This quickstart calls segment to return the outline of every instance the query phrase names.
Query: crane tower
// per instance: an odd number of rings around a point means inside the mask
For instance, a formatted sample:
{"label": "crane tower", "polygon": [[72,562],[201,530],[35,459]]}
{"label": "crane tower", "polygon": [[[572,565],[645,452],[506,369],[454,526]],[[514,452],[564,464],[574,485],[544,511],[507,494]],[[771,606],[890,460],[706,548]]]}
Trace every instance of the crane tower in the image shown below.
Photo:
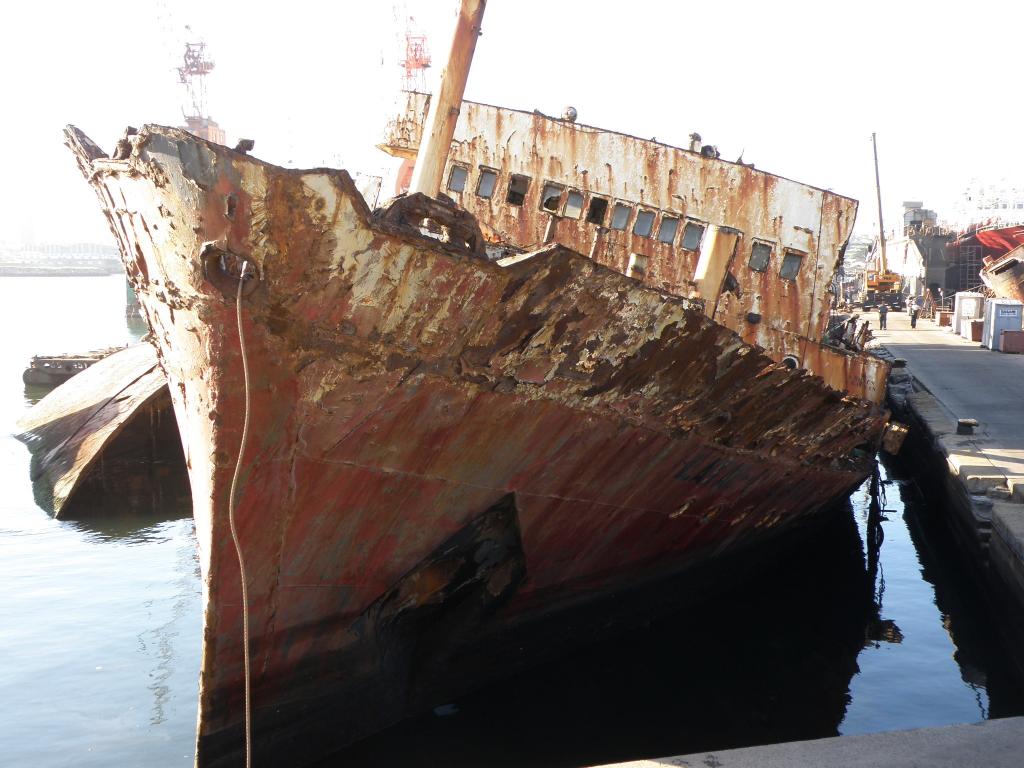
{"label": "crane tower", "polygon": [[410,16],[407,21],[405,39],[405,59],[399,63],[404,67],[403,84],[403,90],[409,91],[426,92],[425,70],[431,66],[431,60],[427,46],[427,40],[426,35],[413,29],[414,19]]}
{"label": "crane tower", "polygon": [[[405,59],[399,62],[403,68],[402,91],[427,93],[426,71],[431,64],[426,35],[414,28],[414,20],[410,15],[406,20],[405,43]],[[397,173],[395,188],[396,195],[408,192],[414,168],[414,158],[405,158]]]}
{"label": "crane tower", "polygon": [[216,64],[206,56],[206,43],[186,43],[183,64],[177,68],[180,81],[186,88],[188,102],[183,112],[186,124],[184,128],[195,135],[219,144],[227,142],[224,130],[206,114],[206,96],[205,79],[213,70]]}

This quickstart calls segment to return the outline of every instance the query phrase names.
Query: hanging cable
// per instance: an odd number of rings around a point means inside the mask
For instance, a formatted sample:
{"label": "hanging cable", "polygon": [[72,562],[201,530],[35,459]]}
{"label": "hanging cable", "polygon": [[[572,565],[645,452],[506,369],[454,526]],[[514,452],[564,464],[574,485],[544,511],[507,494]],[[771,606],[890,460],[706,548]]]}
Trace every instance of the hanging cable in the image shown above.
{"label": "hanging cable", "polygon": [[251,686],[249,640],[249,625],[247,583],[243,556],[234,519],[237,486],[243,457],[247,443],[250,413],[250,386],[247,353],[244,337],[242,317],[242,299],[243,289],[250,264],[245,260],[240,274],[236,300],[236,320],[243,368],[244,390],[244,415],[242,435],[231,484],[229,500],[229,524],[239,566],[241,586],[243,630],[244,690],[245,768],[251,768]]}

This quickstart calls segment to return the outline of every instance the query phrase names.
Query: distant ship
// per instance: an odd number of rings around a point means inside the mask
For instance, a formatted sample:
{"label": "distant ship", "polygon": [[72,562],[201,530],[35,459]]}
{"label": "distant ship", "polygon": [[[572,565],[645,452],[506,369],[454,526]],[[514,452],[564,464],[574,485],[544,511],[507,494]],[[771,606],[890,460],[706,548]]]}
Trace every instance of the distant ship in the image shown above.
{"label": "distant ship", "polygon": [[975,268],[985,286],[997,297],[1024,300],[1024,269],[1021,265],[1021,246],[1024,242],[1024,189],[1006,181],[984,183],[973,180],[962,197],[958,211],[959,225],[956,238],[951,244],[951,251],[958,254]]}
{"label": "distant ship", "polygon": [[966,236],[975,239],[983,249],[983,265],[980,271],[980,278],[996,297],[1016,299],[1024,302],[1024,226],[1016,225],[986,229],[981,229]]}
{"label": "distant ship", "polygon": [[[1024,253],[1019,249],[1024,242],[1024,225],[1009,223],[975,223],[959,227],[954,223],[938,223],[937,214],[922,207],[921,201],[904,202],[904,224],[902,234],[887,237],[889,265],[899,282],[903,297],[930,295],[930,301],[949,300],[957,291],[977,291],[985,287],[996,296],[1021,299],[1024,295],[1021,285],[1024,273],[1019,263]],[[872,256],[877,255],[879,249],[876,240]]]}
{"label": "distant ship", "polygon": [[25,385],[51,387],[61,384],[120,348],[108,348],[79,354],[38,355],[31,358],[28,366],[22,375]]}

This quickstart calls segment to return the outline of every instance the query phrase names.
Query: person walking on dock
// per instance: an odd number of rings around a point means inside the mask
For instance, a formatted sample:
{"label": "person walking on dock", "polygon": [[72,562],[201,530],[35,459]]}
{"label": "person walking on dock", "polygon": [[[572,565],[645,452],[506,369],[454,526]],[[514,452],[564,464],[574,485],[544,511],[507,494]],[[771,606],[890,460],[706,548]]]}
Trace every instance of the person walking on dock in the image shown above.
{"label": "person walking on dock", "polygon": [[910,318],[911,324],[911,328],[916,328],[917,319],[920,311],[920,306],[916,297],[911,299],[909,307]]}
{"label": "person walking on dock", "polygon": [[881,303],[878,308],[879,322],[879,330],[886,330],[886,323],[888,311],[888,307],[886,303]]}

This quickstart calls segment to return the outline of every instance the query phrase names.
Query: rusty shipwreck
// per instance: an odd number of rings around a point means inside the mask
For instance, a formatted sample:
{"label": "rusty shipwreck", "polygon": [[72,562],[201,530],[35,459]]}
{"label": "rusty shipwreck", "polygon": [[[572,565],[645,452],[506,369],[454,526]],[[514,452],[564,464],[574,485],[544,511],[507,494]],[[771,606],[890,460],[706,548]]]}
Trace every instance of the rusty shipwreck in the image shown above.
{"label": "rusty shipwreck", "polygon": [[[888,417],[882,406],[886,364],[866,354],[823,345],[834,275],[854,221],[856,201],[691,149],[679,149],[532,113],[466,103],[458,108],[483,3],[467,3],[437,106],[415,93],[385,143],[395,152],[417,157],[414,192],[371,211],[345,171],[288,171],[174,128],[151,126],[127,134],[112,157],[71,126],[66,138],[110,221],[167,377],[189,470],[204,586],[205,616],[197,758],[201,766],[237,764],[244,749],[244,615],[250,622],[253,751],[257,764],[302,764],[474,683],[456,671],[466,657],[479,661],[510,632],[627,589],[663,579],[763,540],[849,490],[866,476]],[[239,471],[234,515],[246,564],[247,600],[244,604],[228,516],[236,463]]]}

